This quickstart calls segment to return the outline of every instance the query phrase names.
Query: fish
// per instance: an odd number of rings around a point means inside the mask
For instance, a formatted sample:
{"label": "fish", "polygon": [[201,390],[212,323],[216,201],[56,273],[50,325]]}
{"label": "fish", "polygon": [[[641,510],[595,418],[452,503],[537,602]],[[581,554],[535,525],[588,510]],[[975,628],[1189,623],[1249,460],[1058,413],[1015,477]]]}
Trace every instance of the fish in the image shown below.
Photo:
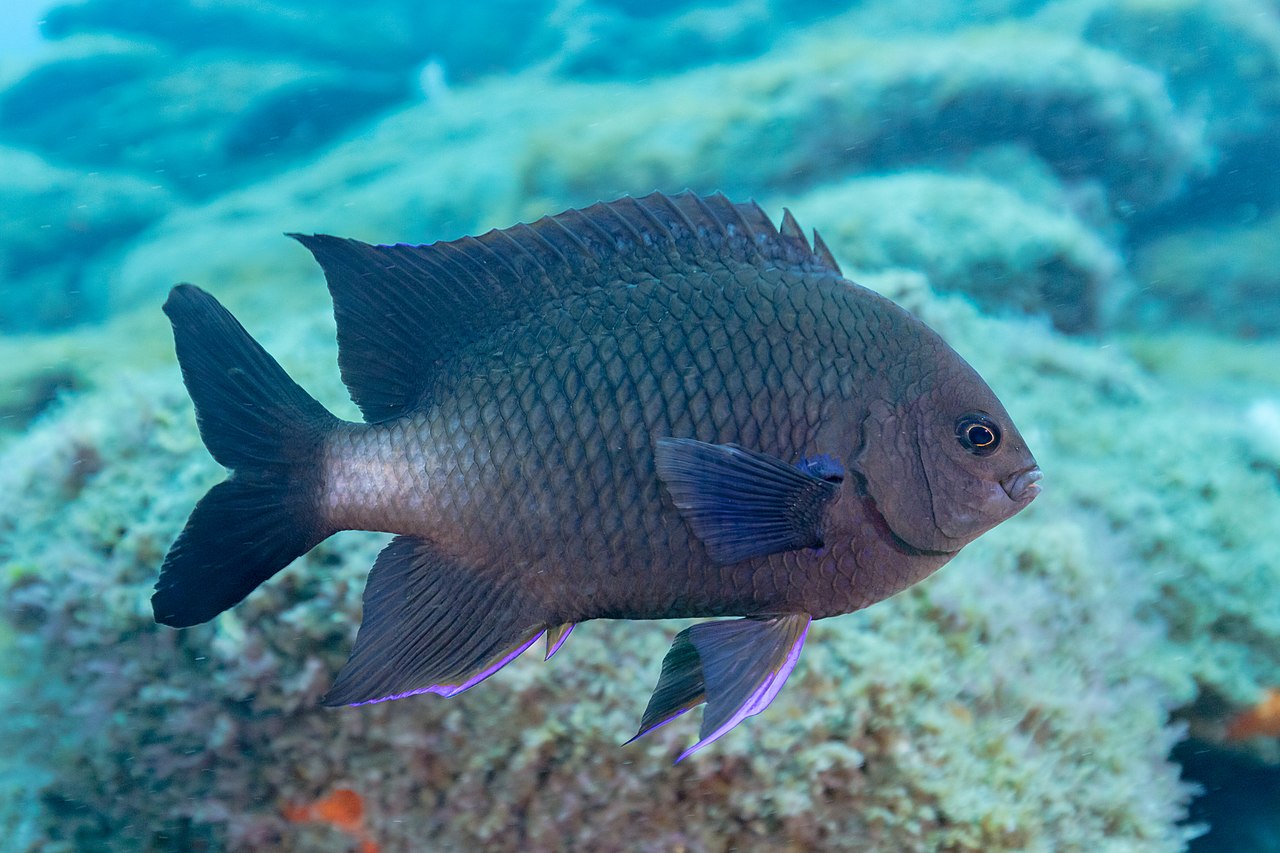
{"label": "fish", "polygon": [[395,535],[374,561],[363,594],[363,613],[350,656],[321,702],[330,706],[362,705],[421,694],[453,696],[480,684],[544,637],[549,660],[581,622],[705,617],[675,636],[633,740],[704,704],[698,739],[679,761],[768,707],[796,665],[812,621],[864,609],[930,576],[973,539],[1025,508],[1040,491],[1041,470],[1004,407],[983,379],[933,330],[887,298],[847,280],[817,231],[810,242],[788,209],[777,227],[758,205],[687,192],[622,198],[445,243],[377,245],[326,235],[290,234],[319,262],[334,304],[340,373],[364,422],[341,421],[299,386],[215,298],[192,284],[176,285],[164,305],[202,440],[229,475],[200,499],[164,560],[152,599],[155,621],[180,629],[213,619],[334,532],[356,528]]}

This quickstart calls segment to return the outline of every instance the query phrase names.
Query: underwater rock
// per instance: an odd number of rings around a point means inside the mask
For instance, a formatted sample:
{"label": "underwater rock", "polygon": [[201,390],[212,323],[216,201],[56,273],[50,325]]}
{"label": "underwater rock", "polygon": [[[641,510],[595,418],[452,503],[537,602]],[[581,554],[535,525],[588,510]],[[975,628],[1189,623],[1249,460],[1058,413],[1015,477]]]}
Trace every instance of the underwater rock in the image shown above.
{"label": "underwater rock", "polygon": [[696,4],[646,4],[626,2],[603,5],[622,9],[622,14],[575,4],[560,10],[564,42],[554,58],[554,66],[561,75],[584,78],[613,77],[643,78],[657,71],[672,71],[757,54],[768,48],[778,33],[778,23],[765,4],[753,0],[707,7]]}
{"label": "underwater rock", "polygon": [[387,75],[359,74],[319,66],[230,55],[188,54],[178,57],[157,48],[139,48],[55,59],[34,68],[0,95],[0,136],[65,162],[137,172],[196,196],[207,196],[240,182],[274,172],[407,95],[408,83]]}
{"label": "underwater rock", "polygon": [[[56,50],[34,62],[14,66],[0,96],[0,116],[7,134],[9,124],[58,106],[61,100],[81,102],[90,100],[102,91],[118,86],[137,82],[162,71],[165,61],[164,53],[154,45],[95,35],[59,44]],[[87,125],[69,127],[72,136],[78,136],[89,130]]]}
{"label": "underwater rock", "polygon": [[1221,224],[1196,226],[1169,233],[1138,246],[1132,263],[1135,278],[1141,286],[1125,313],[1125,321],[1136,328],[1199,327],[1245,338],[1280,335],[1280,269],[1276,263],[1276,248],[1280,243],[1280,213],[1273,213],[1262,220],[1235,226]]}
{"label": "underwater rock", "polygon": [[89,33],[108,33],[166,44],[179,54],[218,48],[241,53],[249,49],[264,57],[291,58],[308,63],[334,64],[359,72],[411,72],[433,56],[441,58],[454,78],[466,79],[487,71],[515,69],[545,50],[542,24],[551,9],[551,0],[503,0],[479,4],[431,3],[397,0],[375,4],[354,4],[340,0],[227,0],[215,3],[186,0],[92,0],[55,7],[47,13],[43,33],[54,40]]}
{"label": "underwater rock", "polygon": [[634,75],[638,77],[745,56],[769,47],[794,24],[848,11],[848,4],[834,0],[791,2],[744,0],[707,5],[679,0],[515,0],[470,4],[391,0],[372,6],[356,6],[336,0],[201,3],[196,0],[93,0],[54,7],[47,16],[43,32],[53,39],[104,33],[163,44],[181,53],[214,49],[242,51],[246,48],[278,58],[339,65],[362,72],[379,71],[407,76],[428,62],[439,62],[451,80],[466,82],[485,74],[512,72],[546,60],[563,75],[587,77]]}
{"label": "underwater rock", "polygon": [[881,177],[861,178],[810,193],[796,205],[835,225],[822,231],[825,241],[854,270],[881,270],[899,267],[922,270],[939,290],[965,293],[985,312],[1013,311],[1047,316],[1056,328],[1067,333],[1096,332],[1104,327],[1126,288],[1123,262],[1114,249],[1068,213],[1027,200],[1007,187],[981,177],[931,172],[911,172]]}
{"label": "underwater rock", "polygon": [[1216,212],[1234,216],[1241,208],[1276,205],[1280,200],[1280,175],[1276,172],[1274,152],[1280,140],[1280,21],[1274,4],[1265,0],[1224,0],[1207,3],[1196,0],[1124,0],[1096,5],[1083,26],[1083,36],[1090,42],[1122,54],[1162,74],[1179,109],[1205,123],[1205,138],[1215,148],[1212,162],[1162,219],[1194,220]]}
{"label": "underwater rock", "polygon": [[1213,143],[1227,147],[1273,132],[1280,115],[1280,23],[1272,3],[1261,0],[1220,0],[1211,4],[1192,0],[1122,0],[1098,5],[1089,16],[1082,33],[1088,41],[1134,59],[1164,74],[1174,100],[1188,109],[1200,112],[1208,124],[1208,137]]}
{"label": "underwater rock", "polygon": [[863,172],[923,164],[944,167],[990,145],[1019,144],[1032,150],[1066,182],[1096,182],[1105,188],[1112,204],[1124,215],[1168,201],[1207,154],[1195,125],[1178,116],[1158,74],[1072,39],[1006,27],[947,37],[865,42],[832,37],[791,45],[788,51],[735,67],[701,71],[615,95],[620,107],[583,126],[571,121],[540,129],[534,136],[522,177],[529,190],[555,197],[585,198],[611,194],[617,187],[665,187],[682,184],[736,191],[774,187],[791,191]]}
{"label": "underwater rock", "polygon": [[[358,140],[337,143],[301,168],[170,216],[129,251],[118,266],[102,270],[122,307],[162,298],[177,275],[203,281],[245,282],[298,274],[304,254],[277,236],[281,230],[334,232],[371,240],[420,242],[445,239],[555,210],[650,189],[724,191],[734,196],[788,195],[864,173],[874,162],[935,161],[940,172],[990,152],[1012,148],[1043,170],[1059,195],[1042,202],[1050,209],[1073,209],[1079,198],[1098,199],[1088,224],[1098,228],[1134,203],[1153,205],[1177,187],[1199,152],[1153,74],[1072,41],[1027,35],[1016,50],[986,31],[953,40],[914,39],[852,50],[841,36],[725,68],[697,70],[645,84],[562,82],[534,73],[462,87],[439,103],[417,103],[370,124]],[[1083,231],[1065,224],[1065,259],[1036,280],[1045,291],[1026,300],[1050,298],[1053,285],[1085,292],[1107,276],[1108,253]],[[1081,318],[1058,318],[1063,327],[1092,328],[1106,312],[1115,278]],[[1002,183],[1022,188],[1026,180],[1017,170],[989,169]],[[235,255],[215,250],[230,243],[244,248]],[[1034,211],[1047,230],[1053,215]],[[1031,259],[1018,258],[1015,267],[1030,270]],[[429,161],[404,153],[431,151]],[[1008,193],[988,201],[1017,200]],[[957,279],[940,275],[941,287]]]}
{"label": "underwater rock", "polygon": [[5,226],[0,232],[0,334],[45,329],[101,318],[110,301],[105,280],[86,274],[86,264],[124,244],[173,207],[170,192],[154,183],[134,176],[99,172],[86,174],[55,167],[32,153],[0,147],[0,210],[5,211]]}

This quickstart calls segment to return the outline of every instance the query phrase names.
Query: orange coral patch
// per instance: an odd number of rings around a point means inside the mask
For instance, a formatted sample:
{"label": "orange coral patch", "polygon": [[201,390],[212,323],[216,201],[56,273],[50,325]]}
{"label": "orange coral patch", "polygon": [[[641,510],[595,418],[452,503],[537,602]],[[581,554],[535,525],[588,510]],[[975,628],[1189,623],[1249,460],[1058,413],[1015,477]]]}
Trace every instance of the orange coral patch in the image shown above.
{"label": "orange coral patch", "polygon": [[285,819],[291,822],[316,822],[328,824],[354,837],[360,844],[360,853],[379,853],[379,847],[369,836],[364,827],[364,799],[352,789],[340,788],[312,803],[303,805],[288,804],[281,810]]}
{"label": "orange coral patch", "polygon": [[1228,722],[1225,736],[1228,741],[1237,741],[1260,736],[1280,737],[1280,689],[1273,689],[1266,690],[1262,699],[1254,706],[1238,714]]}
{"label": "orange coral patch", "polygon": [[316,802],[312,808],[318,819],[328,822],[340,828],[354,830],[362,827],[364,814],[364,806],[362,798],[354,791],[349,789],[336,789],[326,797]]}

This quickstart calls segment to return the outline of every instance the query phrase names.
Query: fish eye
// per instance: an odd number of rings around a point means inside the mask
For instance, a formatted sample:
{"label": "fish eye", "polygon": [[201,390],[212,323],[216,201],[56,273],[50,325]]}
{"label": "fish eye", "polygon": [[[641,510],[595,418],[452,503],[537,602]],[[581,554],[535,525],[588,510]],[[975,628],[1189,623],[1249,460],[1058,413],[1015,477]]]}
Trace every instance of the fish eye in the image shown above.
{"label": "fish eye", "polygon": [[991,417],[982,412],[973,412],[961,416],[956,422],[955,433],[957,440],[966,451],[978,456],[986,456],[996,451],[1000,445],[1001,435],[999,427]]}

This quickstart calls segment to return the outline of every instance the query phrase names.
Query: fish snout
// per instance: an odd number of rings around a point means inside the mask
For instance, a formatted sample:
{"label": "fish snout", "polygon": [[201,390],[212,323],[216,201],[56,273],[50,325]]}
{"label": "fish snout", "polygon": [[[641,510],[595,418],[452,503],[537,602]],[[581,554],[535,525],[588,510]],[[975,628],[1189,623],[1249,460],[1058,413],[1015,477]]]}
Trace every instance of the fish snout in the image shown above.
{"label": "fish snout", "polygon": [[1039,482],[1042,478],[1042,473],[1038,466],[1034,465],[1006,477],[999,482],[1010,499],[1019,503],[1027,503],[1036,497],[1039,493],[1041,488]]}

